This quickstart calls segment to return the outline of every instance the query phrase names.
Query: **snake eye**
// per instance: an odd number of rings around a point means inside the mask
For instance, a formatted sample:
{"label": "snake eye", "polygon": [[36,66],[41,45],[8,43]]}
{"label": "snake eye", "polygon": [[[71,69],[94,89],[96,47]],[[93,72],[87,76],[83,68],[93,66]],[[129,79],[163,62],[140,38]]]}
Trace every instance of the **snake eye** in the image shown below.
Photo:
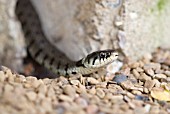
{"label": "snake eye", "polygon": [[105,58],[105,53],[101,52],[99,56],[101,57],[99,58]]}
{"label": "snake eye", "polygon": [[107,53],[106,54],[106,58],[110,57],[111,53],[109,52]]}

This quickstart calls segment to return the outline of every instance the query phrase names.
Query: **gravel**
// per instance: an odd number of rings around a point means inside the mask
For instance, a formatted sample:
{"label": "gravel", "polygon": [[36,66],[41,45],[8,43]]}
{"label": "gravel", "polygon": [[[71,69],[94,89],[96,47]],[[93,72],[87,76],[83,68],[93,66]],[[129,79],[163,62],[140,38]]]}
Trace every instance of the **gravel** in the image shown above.
{"label": "gravel", "polygon": [[[110,73],[105,76],[101,75],[98,73],[93,74],[89,77],[84,77],[79,74],[75,76],[70,78],[61,76],[57,78],[53,79],[46,78],[44,79],[37,79],[36,77],[30,76],[26,77],[26,76],[14,73],[9,69],[2,66],[0,70],[0,113],[3,114],[69,114],[116,114],[123,113],[134,114],[136,113],[141,114],[148,113],[153,114],[157,114],[161,113],[166,114],[170,113],[170,103],[168,102],[169,98],[163,98],[167,100],[162,101],[157,94],[159,93],[160,95],[164,93],[169,94],[170,88],[170,50],[166,49],[157,49],[153,54],[149,56],[145,56],[141,59],[137,61],[133,62],[129,61],[123,65],[119,71],[115,73]],[[163,91],[164,92],[160,92],[159,90]]]}

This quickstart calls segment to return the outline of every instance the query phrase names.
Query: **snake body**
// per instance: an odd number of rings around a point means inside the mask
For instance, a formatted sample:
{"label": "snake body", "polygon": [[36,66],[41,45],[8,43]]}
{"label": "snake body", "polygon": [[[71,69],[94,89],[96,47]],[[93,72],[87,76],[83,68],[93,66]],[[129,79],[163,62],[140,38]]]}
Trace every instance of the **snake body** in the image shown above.
{"label": "snake body", "polygon": [[43,32],[39,18],[34,8],[29,0],[18,0],[16,7],[16,14],[18,18],[21,23],[25,38],[28,50],[31,56],[39,63],[43,65],[50,70],[56,74],[63,75],[67,75],[79,73],[83,75],[89,74],[94,72],[98,70],[99,68],[104,67],[112,62],[118,58],[118,53],[113,50],[103,50],[94,52],[90,54],[78,61],[71,61],[53,45],[48,41]]}

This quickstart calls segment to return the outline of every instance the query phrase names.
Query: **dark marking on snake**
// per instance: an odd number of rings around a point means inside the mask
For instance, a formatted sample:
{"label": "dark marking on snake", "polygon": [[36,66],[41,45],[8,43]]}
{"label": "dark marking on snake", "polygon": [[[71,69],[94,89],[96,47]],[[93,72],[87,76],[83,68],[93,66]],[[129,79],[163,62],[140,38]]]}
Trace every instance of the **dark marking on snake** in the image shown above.
{"label": "dark marking on snake", "polygon": [[39,49],[38,50],[35,54],[34,57],[37,58],[38,57],[40,53],[42,53],[43,50],[41,48]]}
{"label": "dark marking on snake", "polygon": [[44,66],[45,61],[48,59],[48,55],[45,55],[43,59],[42,63]]}
{"label": "dark marking on snake", "polygon": [[67,76],[68,74],[68,70],[69,64],[67,63],[65,66],[65,70]]}
{"label": "dark marking on snake", "polygon": [[94,65],[96,60],[98,57],[96,56],[93,60],[92,65]]}

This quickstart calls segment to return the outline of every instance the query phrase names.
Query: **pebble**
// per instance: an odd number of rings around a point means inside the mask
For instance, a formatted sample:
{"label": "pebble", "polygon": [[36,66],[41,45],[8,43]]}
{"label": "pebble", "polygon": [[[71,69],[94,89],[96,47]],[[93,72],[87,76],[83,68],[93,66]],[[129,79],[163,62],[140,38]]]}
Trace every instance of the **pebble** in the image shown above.
{"label": "pebble", "polygon": [[7,84],[4,86],[4,93],[6,93],[13,92],[11,91],[15,88],[11,85]]}
{"label": "pebble", "polygon": [[94,78],[90,77],[87,78],[88,83],[93,84],[98,84],[100,82]]}
{"label": "pebble", "polygon": [[27,98],[31,101],[35,101],[37,97],[37,94],[34,92],[32,91],[30,91],[26,93]]}
{"label": "pebble", "polygon": [[127,92],[127,96],[132,99],[136,98],[135,97],[135,95],[129,92]]}
{"label": "pebble", "polygon": [[106,88],[106,87],[108,83],[106,82],[101,82],[97,84],[96,87],[97,88]]}
{"label": "pebble", "polygon": [[95,86],[93,87],[92,88],[88,90],[88,94],[89,93],[93,95],[97,94],[96,93],[96,91]]}
{"label": "pebble", "polygon": [[136,78],[137,79],[139,79],[140,76],[139,72],[135,69],[133,69],[132,72]]}
{"label": "pebble", "polygon": [[87,114],[93,114],[97,113],[99,109],[98,106],[94,105],[96,104],[90,104],[92,105],[88,105],[86,109]]}
{"label": "pebble", "polygon": [[70,80],[70,82],[73,86],[74,85],[78,86],[80,83],[80,81],[78,80]]}
{"label": "pebble", "polygon": [[48,87],[46,95],[51,98],[55,97],[55,92],[53,88],[54,87]]}
{"label": "pebble", "polygon": [[170,71],[165,71],[165,75],[169,77],[170,77]]}
{"label": "pebble", "polygon": [[7,77],[2,70],[1,72],[0,70],[0,82],[4,82]]}
{"label": "pebble", "polygon": [[132,90],[132,93],[136,95],[141,95],[142,94],[141,91],[136,90]]}
{"label": "pebble", "polygon": [[149,101],[149,97],[148,96],[136,95],[135,98],[136,100]]}
{"label": "pebble", "polygon": [[120,84],[123,88],[127,90],[131,90],[134,86],[131,82],[132,81],[127,80],[125,81]]}
{"label": "pebble", "polygon": [[146,82],[144,81],[148,80],[151,80],[151,77],[145,74],[146,73],[141,73],[140,78],[139,76],[139,80]]}
{"label": "pebble", "polygon": [[67,85],[63,87],[63,92],[67,95],[72,96],[70,97],[75,97],[76,92],[75,87],[74,89],[71,85]]}
{"label": "pebble", "polygon": [[113,81],[117,82],[119,84],[127,80],[127,76],[122,74],[120,75],[116,75],[113,79]]}
{"label": "pebble", "polygon": [[87,101],[85,99],[78,97],[80,98],[76,98],[75,101],[77,104],[78,105],[82,108],[86,108],[88,105]]}
{"label": "pebble", "polygon": [[47,91],[47,86],[46,86],[43,84],[41,84],[37,89],[38,93],[40,93],[45,94]]}
{"label": "pebble", "polygon": [[66,95],[60,94],[62,95],[58,96],[59,99],[66,102],[73,102],[73,98],[70,97]]}
{"label": "pebble", "polygon": [[156,82],[152,80],[146,80],[144,86],[146,88],[150,91],[154,86]]}
{"label": "pebble", "polygon": [[167,78],[165,74],[156,74],[153,76],[157,79],[166,79]]}
{"label": "pebble", "polygon": [[151,69],[144,69],[146,73],[147,74],[151,76],[154,76],[154,72],[153,69],[149,68]]}
{"label": "pebble", "polygon": [[97,88],[96,91],[96,95],[100,98],[104,98],[105,96],[105,94],[103,90],[99,88]]}

